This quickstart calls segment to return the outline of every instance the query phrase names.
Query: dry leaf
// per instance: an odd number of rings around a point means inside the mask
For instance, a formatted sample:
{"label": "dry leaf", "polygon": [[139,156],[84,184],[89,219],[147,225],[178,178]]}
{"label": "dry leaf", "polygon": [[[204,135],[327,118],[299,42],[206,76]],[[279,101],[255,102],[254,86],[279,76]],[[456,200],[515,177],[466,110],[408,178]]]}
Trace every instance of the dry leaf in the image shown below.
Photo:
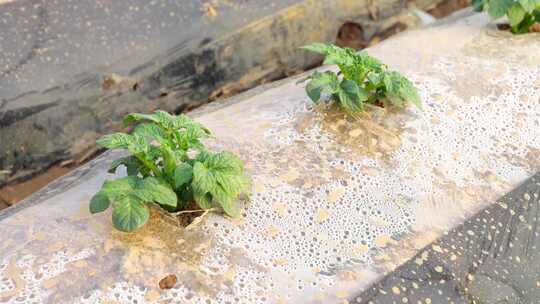
{"label": "dry leaf", "polygon": [[318,224],[323,222],[326,220],[330,217],[330,213],[325,209],[319,209],[317,212],[315,219],[315,222]]}

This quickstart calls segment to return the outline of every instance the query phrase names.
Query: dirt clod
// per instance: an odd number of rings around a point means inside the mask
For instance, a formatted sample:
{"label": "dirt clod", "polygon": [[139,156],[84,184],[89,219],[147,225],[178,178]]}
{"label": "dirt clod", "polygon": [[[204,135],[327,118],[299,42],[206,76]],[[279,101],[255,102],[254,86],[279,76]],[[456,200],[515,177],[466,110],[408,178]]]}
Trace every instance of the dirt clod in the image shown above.
{"label": "dirt clod", "polygon": [[176,275],[172,274],[170,274],[168,275],[159,281],[159,285],[160,289],[170,289],[174,287],[177,282],[177,278]]}

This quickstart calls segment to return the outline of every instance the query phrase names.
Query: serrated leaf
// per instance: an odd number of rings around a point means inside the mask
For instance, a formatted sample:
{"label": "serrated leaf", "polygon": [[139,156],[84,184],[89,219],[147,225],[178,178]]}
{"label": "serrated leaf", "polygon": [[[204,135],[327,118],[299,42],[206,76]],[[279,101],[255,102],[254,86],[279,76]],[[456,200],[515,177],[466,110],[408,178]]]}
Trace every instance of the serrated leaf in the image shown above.
{"label": "serrated leaf", "polygon": [[113,212],[112,217],[114,227],[121,231],[130,232],[144,225],[148,221],[149,217],[149,212],[148,207],[135,196],[130,195],[124,197],[115,203]]}
{"label": "serrated leaf", "polygon": [[524,18],[526,13],[521,4],[517,3],[513,3],[510,7],[507,14],[509,22],[512,27],[516,26],[521,22],[522,22]]}
{"label": "serrated leaf", "polygon": [[177,198],[176,194],[171,187],[167,182],[161,179],[153,177],[148,177],[138,183],[137,188],[134,192],[134,195],[141,199],[144,202],[155,202],[161,205],[165,205],[173,207],[177,207]]}
{"label": "serrated leaf", "polygon": [[134,135],[138,135],[147,139],[155,139],[161,142],[162,141],[166,140],[168,136],[167,135],[165,131],[159,126],[153,123],[143,123],[138,125],[137,126],[133,132]]}
{"label": "serrated leaf", "polygon": [[327,53],[323,62],[323,65],[330,65],[335,64],[339,65],[341,64],[345,64],[348,62],[350,62],[350,58],[347,58],[347,54],[342,52],[330,51],[332,52]]}
{"label": "serrated leaf", "polygon": [[368,96],[367,92],[359,87],[354,81],[348,80],[343,80],[340,85],[338,93],[340,105],[348,112],[358,112],[363,110],[363,101],[367,100]]}
{"label": "serrated leaf", "polygon": [[174,173],[174,185],[175,189],[177,189],[191,181],[193,177],[193,170],[192,166],[187,163],[183,163],[181,164],[175,168]]}
{"label": "serrated leaf", "polygon": [[319,102],[322,92],[326,92],[331,94],[337,92],[338,82],[338,78],[336,74],[330,71],[322,72],[316,72],[310,76],[310,80],[306,87],[306,92],[310,98],[314,102]]}
{"label": "serrated leaf", "polygon": [[201,133],[208,135],[206,136],[211,135],[211,134],[210,130],[203,125],[190,118],[190,117],[184,114],[180,114],[173,120],[173,124],[175,128],[176,129],[187,128],[185,129],[193,128],[198,129],[202,131]]}
{"label": "serrated leaf", "polygon": [[383,71],[385,67],[383,63],[377,59],[369,55],[366,51],[363,51],[356,54],[357,58],[356,62],[357,61],[359,61],[361,66],[362,66],[366,69],[373,72],[379,73]]}
{"label": "serrated leaf", "polygon": [[216,186],[216,181],[213,175],[203,163],[199,162],[195,162],[193,169],[193,176],[192,185],[194,189],[194,193],[196,191],[200,193],[204,193],[211,192]]}
{"label": "serrated leaf", "polygon": [[385,90],[386,96],[390,101],[392,105],[399,107],[404,106],[406,102],[410,102],[419,108],[421,108],[421,100],[416,89],[412,83],[406,78],[397,72],[387,72],[383,77],[383,82],[385,86]]}
{"label": "serrated leaf", "polygon": [[367,75],[367,78],[370,86],[375,87],[373,88],[380,86],[381,83],[383,79],[382,75],[379,73],[372,72]]}
{"label": "serrated leaf", "polygon": [[133,154],[146,153],[149,149],[150,143],[142,136],[135,134],[134,134],[132,138],[132,141],[128,143],[127,149]]}
{"label": "serrated leaf", "polygon": [[99,213],[104,211],[110,206],[110,202],[106,194],[102,192],[99,192],[93,196],[90,202],[89,209],[90,213],[95,214],[95,213]]}
{"label": "serrated leaf", "polygon": [[133,138],[131,135],[123,133],[115,133],[111,134],[105,135],[99,139],[95,142],[100,146],[109,149],[127,149],[129,145],[133,140]]}
{"label": "serrated leaf", "polygon": [[488,13],[495,19],[501,18],[505,15],[512,4],[514,0],[492,0],[490,1],[489,2],[488,9]]}
{"label": "serrated leaf", "polygon": [[[121,231],[131,231],[141,226],[148,220],[149,212],[146,203],[155,202],[168,211],[173,212],[184,209],[186,202],[195,200],[204,209],[215,207],[213,193],[220,197],[227,213],[232,215],[235,201],[239,194],[249,189],[249,179],[243,175],[243,163],[236,155],[227,152],[211,153],[206,151],[201,139],[211,136],[210,131],[201,124],[184,115],[174,116],[164,111],[157,111],[152,114],[131,114],[125,117],[125,124],[141,121],[147,121],[147,123],[139,124],[131,135],[119,133],[106,136],[98,141],[105,147],[129,149],[132,155],[115,160],[111,165],[110,171],[114,172],[119,165],[127,166],[129,176],[104,183],[100,192],[93,197],[90,206],[92,212],[102,212],[108,205],[113,204],[113,224]],[[198,155],[190,155],[192,150]],[[194,167],[189,166],[194,162]]]}
{"label": "serrated leaf", "polygon": [[243,170],[243,163],[241,159],[235,155],[226,151],[213,154],[209,154],[206,158],[204,162],[207,167],[213,171],[218,171],[230,173],[235,174],[242,174]]}

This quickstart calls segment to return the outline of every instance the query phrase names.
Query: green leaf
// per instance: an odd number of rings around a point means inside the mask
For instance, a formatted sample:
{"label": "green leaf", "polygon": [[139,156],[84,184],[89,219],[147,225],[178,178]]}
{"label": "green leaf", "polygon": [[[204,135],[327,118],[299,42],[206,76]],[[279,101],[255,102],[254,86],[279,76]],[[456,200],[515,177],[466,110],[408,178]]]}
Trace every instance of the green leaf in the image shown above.
{"label": "green leaf", "polygon": [[331,94],[337,92],[338,82],[338,78],[336,74],[330,71],[322,72],[314,72],[314,74],[310,76],[310,80],[306,87],[306,92],[310,98],[314,102],[319,102],[322,92],[326,92]]}
{"label": "green leaf", "polygon": [[148,177],[138,183],[137,188],[134,194],[144,202],[155,202],[161,205],[165,205],[173,207],[177,207],[177,198],[176,194],[168,183],[164,180],[153,177]]}
{"label": "green leaf", "polygon": [[123,122],[125,126],[127,126],[135,122],[142,121],[140,120],[145,120],[157,123],[159,122],[157,119],[154,114],[153,114],[132,113],[125,116]]}
{"label": "green leaf", "polygon": [[537,2],[536,0],[519,0],[519,5],[520,3],[522,7],[525,12],[529,13],[533,12],[537,5],[538,4],[540,4],[540,1]]}
{"label": "green leaf", "polygon": [[131,141],[128,143],[127,148],[132,154],[146,154],[150,151],[151,147],[150,143],[146,140],[146,138],[140,135],[136,134],[135,134],[131,136]]}
{"label": "green leaf", "polygon": [[472,4],[474,11],[479,12],[483,11],[485,4],[486,0],[472,0]]}
{"label": "green leaf", "polygon": [[207,136],[211,134],[210,130],[203,125],[190,118],[190,117],[184,114],[181,114],[174,118],[173,123],[174,127],[177,129],[185,128],[188,129],[197,129],[199,130]]}
{"label": "green leaf", "polygon": [[181,164],[175,168],[174,173],[174,185],[175,189],[179,188],[185,184],[189,183],[193,177],[193,170],[192,166],[187,163],[183,163]]}
{"label": "green leaf", "polygon": [[353,50],[352,55],[351,52],[346,49],[343,49],[335,47],[329,51],[326,56],[323,62],[324,65],[329,65],[333,64],[340,65],[349,65],[353,63],[353,55],[356,51]]}
{"label": "green leaf", "polygon": [[363,102],[368,99],[368,95],[366,91],[358,86],[354,81],[348,80],[343,80],[340,85],[340,88],[338,92],[339,100],[342,107],[348,112],[358,112],[363,110]]}
{"label": "green leaf", "polygon": [[90,213],[95,214],[95,213],[99,213],[104,211],[109,207],[110,203],[110,202],[106,194],[102,192],[99,192],[93,196],[90,202],[89,209]]}
{"label": "green leaf", "polygon": [[341,48],[331,44],[318,43],[314,43],[301,48],[303,49],[318,53],[326,55],[323,63],[325,65],[333,64],[342,65],[350,65],[354,63],[353,57],[356,53],[355,49],[345,48]]}
{"label": "green leaf", "polygon": [[237,198],[240,193],[244,193],[248,191],[250,184],[250,180],[246,176],[227,173],[221,172],[215,172],[213,173],[218,185],[220,185],[225,192],[229,194],[233,198]]}
{"label": "green leaf", "polygon": [[122,133],[115,133],[111,134],[105,135],[96,141],[98,145],[108,149],[127,149],[129,145],[133,140],[132,136],[128,134]]}
{"label": "green leaf", "polygon": [[211,192],[216,186],[216,181],[213,175],[203,163],[199,162],[195,162],[193,169],[193,176],[192,185],[195,191],[203,193]]}
{"label": "green leaf", "polygon": [[529,31],[530,26],[531,26],[535,23],[535,19],[533,15],[529,14],[526,14],[523,20],[518,24],[514,26],[511,26],[511,32],[515,34],[519,34],[528,33]]}
{"label": "green leaf", "polygon": [[368,85],[374,88],[379,87],[381,84],[383,80],[383,76],[379,73],[372,72],[367,75],[368,83]]}
{"label": "green leaf", "polygon": [[208,168],[214,171],[219,171],[226,172],[234,174],[243,174],[243,163],[241,159],[235,155],[226,151],[208,155],[204,162]]}
{"label": "green leaf", "polygon": [[143,165],[135,156],[126,156],[128,157],[123,157],[115,160],[112,162],[110,167],[108,171],[108,173],[114,174],[119,166],[123,165],[127,168],[127,173],[129,176],[136,175],[138,174]]}
{"label": "green leaf", "polygon": [[115,200],[119,197],[125,196],[132,193],[136,189],[138,184],[141,179],[135,176],[128,176],[126,177],[109,181],[105,181],[102,187],[101,192],[108,196],[110,200]]}
{"label": "green leaf", "polygon": [[383,77],[383,81],[385,88],[386,96],[392,105],[399,107],[404,106],[406,102],[411,102],[416,106],[421,109],[421,100],[416,89],[412,83],[406,78],[397,72],[387,72]]}
{"label": "green leaf", "polygon": [[158,110],[151,114],[146,114],[134,113],[127,115],[124,119],[124,124],[126,126],[138,121],[149,121],[157,124],[166,130],[174,130],[174,122],[176,117],[164,111]]}
{"label": "green leaf", "polygon": [[216,187],[212,193],[214,200],[216,200],[226,214],[232,217],[238,217],[239,213],[239,209],[234,197],[231,197],[223,187],[219,186],[217,187]]}
{"label": "green leaf", "polygon": [[313,44],[306,45],[300,48],[302,49],[317,53],[326,55],[328,53],[332,51],[332,47],[330,45],[323,43],[311,43]]}
{"label": "green leaf", "polygon": [[197,191],[193,191],[193,197],[195,201],[201,209],[209,209],[213,207],[212,201],[212,197],[209,193],[205,193]]}
{"label": "green leaf", "polygon": [[490,1],[489,2],[488,9],[488,13],[495,19],[501,18],[505,15],[512,4],[514,0],[492,0]]}
{"label": "green leaf", "polygon": [[517,3],[513,3],[508,11],[508,19],[511,26],[514,27],[523,21],[524,18],[526,13],[522,6],[518,3],[516,2]]}
{"label": "green leaf", "polygon": [[159,126],[153,123],[143,123],[143,124],[136,125],[138,126],[134,129],[133,135],[138,135],[147,139],[155,139],[161,142],[162,141],[166,140],[168,136],[167,135],[165,131]]}
{"label": "green leaf", "polygon": [[208,133],[206,133],[203,129],[196,127],[189,127],[184,129],[179,132],[179,144],[182,149],[187,150],[190,148],[201,148],[202,144],[200,143],[200,139],[208,137]]}
{"label": "green leaf", "polygon": [[167,176],[172,176],[177,165],[179,163],[183,160],[177,157],[181,155],[177,153],[174,152],[177,151],[173,146],[168,143],[164,143],[159,147],[163,160],[162,165]]}
{"label": "green leaf", "polygon": [[309,98],[315,103],[319,101],[321,96],[322,90],[323,89],[314,82],[315,81],[311,81],[307,84],[306,88],[306,92]]}
{"label": "green leaf", "polygon": [[360,52],[356,54],[356,59],[357,63],[365,69],[369,71],[378,73],[382,72],[385,68],[385,66],[382,62],[375,58],[371,56],[365,51]]}
{"label": "green leaf", "polygon": [[130,195],[124,197],[115,203],[113,212],[112,216],[113,224],[118,230],[126,232],[130,232],[144,225],[148,221],[149,217],[149,212],[148,207],[135,196]]}

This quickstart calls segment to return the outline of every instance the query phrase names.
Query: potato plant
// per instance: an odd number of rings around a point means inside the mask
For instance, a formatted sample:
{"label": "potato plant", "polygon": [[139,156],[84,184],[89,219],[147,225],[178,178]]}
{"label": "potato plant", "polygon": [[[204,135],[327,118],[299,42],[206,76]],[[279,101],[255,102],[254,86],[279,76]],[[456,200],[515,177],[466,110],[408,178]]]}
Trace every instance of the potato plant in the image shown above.
{"label": "potato plant", "polygon": [[534,25],[540,25],[540,0],[473,0],[472,4],[475,10],[479,12],[482,11],[487,11],[492,18],[498,19],[506,15],[509,22],[511,33],[520,34],[530,32]]}
{"label": "potato plant", "polygon": [[249,178],[245,175],[242,161],[232,153],[226,152],[213,153],[207,150],[201,140],[212,136],[210,131],[202,125],[183,115],[175,116],[163,111],[157,111],[152,114],[128,114],[123,121],[127,125],[138,123],[132,134],[116,133],[103,136],[97,141],[98,145],[108,149],[122,149],[130,152],[128,156],[114,160],[108,173],[114,173],[119,166],[126,166],[128,176],[105,182],[99,192],[92,197],[89,208],[91,213],[102,212],[112,206],[112,220],[115,227],[122,231],[132,231],[144,225],[149,220],[149,210],[148,205],[153,203],[170,212],[177,212],[185,209],[190,202],[194,202],[202,209],[219,207],[228,215],[234,217],[238,215],[238,198],[240,194],[247,194],[249,187]]}
{"label": "potato plant", "polygon": [[365,52],[359,52],[349,48],[341,48],[331,44],[313,43],[302,48],[307,50],[325,55],[324,64],[336,64],[341,72],[337,74],[331,71],[321,72],[315,72],[307,78],[308,82],[306,89],[307,94],[314,103],[321,102],[323,93],[329,94],[332,101],[337,103],[344,111],[351,113],[363,111],[366,103],[375,105],[403,107],[409,102],[421,109],[421,100],[416,89],[411,81],[396,71],[389,71],[387,67],[378,60],[370,56]]}

